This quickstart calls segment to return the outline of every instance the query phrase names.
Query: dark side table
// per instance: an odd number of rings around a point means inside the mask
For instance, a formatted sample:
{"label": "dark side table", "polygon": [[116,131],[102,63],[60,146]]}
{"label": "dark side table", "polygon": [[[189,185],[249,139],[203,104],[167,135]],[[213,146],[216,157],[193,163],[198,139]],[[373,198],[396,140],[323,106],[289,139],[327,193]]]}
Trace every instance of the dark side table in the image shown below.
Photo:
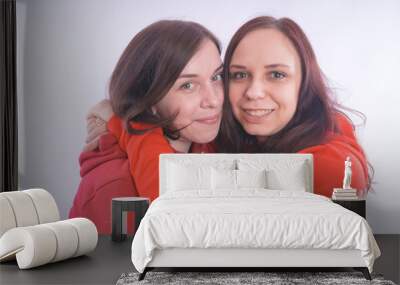
{"label": "dark side table", "polygon": [[127,224],[127,212],[135,212],[135,229],[136,231],[149,206],[150,201],[148,198],[138,197],[120,197],[118,198],[113,198],[112,201],[112,241],[121,241],[125,240],[127,236],[126,232]]}
{"label": "dark side table", "polygon": [[340,200],[332,199],[333,202],[342,206],[343,207],[356,213],[362,217],[366,219],[366,200]]}

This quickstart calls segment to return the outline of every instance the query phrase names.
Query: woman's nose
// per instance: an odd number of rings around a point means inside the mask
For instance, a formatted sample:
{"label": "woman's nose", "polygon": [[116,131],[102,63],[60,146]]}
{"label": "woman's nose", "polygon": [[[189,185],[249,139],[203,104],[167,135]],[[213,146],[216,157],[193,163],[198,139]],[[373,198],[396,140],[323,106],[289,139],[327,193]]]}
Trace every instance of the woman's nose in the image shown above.
{"label": "woman's nose", "polygon": [[265,85],[261,80],[255,79],[253,80],[252,80],[249,86],[245,91],[245,97],[249,99],[250,100],[254,100],[264,98],[266,94],[265,87]]}
{"label": "woman's nose", "polygon": [[222,88],[216,88],[212,86],[206,86],[203,91],[202,94],[201,108],[214,108],[218,107],[223,104],[222,103],[223,97],[223,92]]}

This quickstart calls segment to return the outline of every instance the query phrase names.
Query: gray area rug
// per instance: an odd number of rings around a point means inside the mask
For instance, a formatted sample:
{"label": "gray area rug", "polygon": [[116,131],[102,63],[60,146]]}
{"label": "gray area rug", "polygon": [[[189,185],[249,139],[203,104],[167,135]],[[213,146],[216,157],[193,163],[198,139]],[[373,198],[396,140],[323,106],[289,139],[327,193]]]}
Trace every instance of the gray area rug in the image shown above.
{"label": "gray area rug", "polygon": [[159,272],[151,271],[146,274],[145,280],[138,281],[139,273],[132,273],[122,274],[116,284],[121,285],[146,284],[155,284],[159,285],[168,284],[176,285],[191,284],[211,284],[215,285],[220,284],[226,285],[237,284],[265,284],[272,285],[281,284],[285,285],[300,284],[326,284],[330,285],[363,284],[395,285],[394,282],[386,280],[380,275],[370,275],[373,279],[371,282],[365,279],[361,272]]}

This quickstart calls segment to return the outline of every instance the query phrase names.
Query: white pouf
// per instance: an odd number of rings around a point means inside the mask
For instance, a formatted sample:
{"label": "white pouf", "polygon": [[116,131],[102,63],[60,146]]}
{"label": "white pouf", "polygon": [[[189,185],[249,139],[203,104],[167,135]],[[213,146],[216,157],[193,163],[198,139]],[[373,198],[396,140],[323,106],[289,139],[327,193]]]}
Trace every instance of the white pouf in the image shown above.
{"label": "white pouf", "polygon": [[76,218],[67,220],[59,221],[60,217],[58,208],[54,199],[49,192],[43,189],[28,189],[30,190],[7,192],[0,193],[0,262],[9,260],[16,259],[20,269],[26,269],[78,256],[83,255],[95,249],[98,241],[98,233],[96,227],[93,222],[85,218]]}

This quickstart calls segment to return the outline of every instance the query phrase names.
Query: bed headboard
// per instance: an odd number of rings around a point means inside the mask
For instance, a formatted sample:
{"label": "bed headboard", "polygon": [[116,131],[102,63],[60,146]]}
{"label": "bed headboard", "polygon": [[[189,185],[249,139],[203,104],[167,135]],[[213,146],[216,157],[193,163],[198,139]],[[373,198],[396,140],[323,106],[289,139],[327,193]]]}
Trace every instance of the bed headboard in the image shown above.
{"label": "bed headboard", "polygon": [[176,165],[187,167],[194,167],[211,166],[218,169],[244,169],[250,170],[260,168],[271,170],[283,175],[287,175],[295,169],[298,173],[294,177],[298,177],[299,173],[304,182],[305,186],[305,191],[313,193],[313,158],[312,154],[214,154],[161,154],[159,162],[159,189],[160,195],[167,192],[167,183],[169,172]]}

